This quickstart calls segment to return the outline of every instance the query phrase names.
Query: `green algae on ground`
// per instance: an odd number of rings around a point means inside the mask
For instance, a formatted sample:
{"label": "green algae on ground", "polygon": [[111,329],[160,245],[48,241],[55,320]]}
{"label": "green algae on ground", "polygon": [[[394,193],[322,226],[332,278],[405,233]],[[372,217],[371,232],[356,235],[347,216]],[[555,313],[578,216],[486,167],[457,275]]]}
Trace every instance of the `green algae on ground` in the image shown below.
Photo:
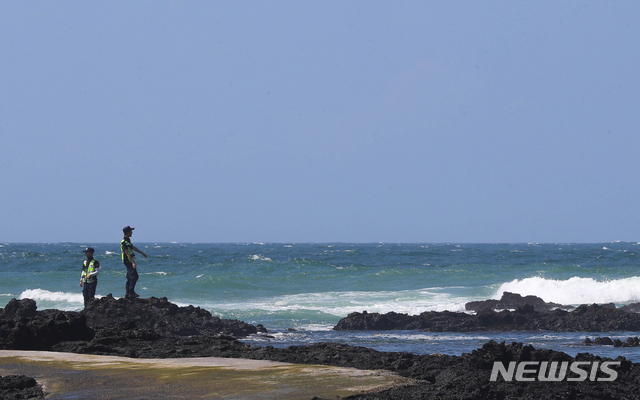
{"label": "green algae on ground", "polygon": [[148,399],[158,400],[163,399],[309,399],[315,396],[326,398],[337,398],[372,390],[380,390],[391,386],[410,383],[410,381],[384,371],[371,371],[315,365],[304,365],[251,360],[208,358],[170,359],[132,359],[121,357],[82,355],[66,353],[0,351],[0,375],[11,374],[24,374],[35,378],[53,398]]}

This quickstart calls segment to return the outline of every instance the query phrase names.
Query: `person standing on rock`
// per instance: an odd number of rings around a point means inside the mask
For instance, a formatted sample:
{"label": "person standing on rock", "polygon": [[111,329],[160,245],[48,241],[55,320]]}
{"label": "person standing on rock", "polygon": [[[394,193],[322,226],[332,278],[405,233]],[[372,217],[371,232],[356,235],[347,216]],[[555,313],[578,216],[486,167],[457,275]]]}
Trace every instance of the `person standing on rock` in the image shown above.
{"label": "person standing on rock", "polygon": [[80,287],[83,287],[84,306],[86,307],[89,301],[94,298],[98,282],[97,278],[100,266],[99,261],[93,258],[94,248],[88,247],[83,251],[87,259],[86,259],[83,264],[80,282]]}
{"label": "person standing on rock", "polygon": [[134,251],[142,254],[146,259],[147,255],[132,244],[130,239],[133,233],[134,228],[127,226],[123,229],[124,237],[121,242],[121,247],[122,261],[127,269],[126,293],[125,298],[130,299],[134,299],[140,296],[135,291],[135,286],[139,277],[136,264]]}

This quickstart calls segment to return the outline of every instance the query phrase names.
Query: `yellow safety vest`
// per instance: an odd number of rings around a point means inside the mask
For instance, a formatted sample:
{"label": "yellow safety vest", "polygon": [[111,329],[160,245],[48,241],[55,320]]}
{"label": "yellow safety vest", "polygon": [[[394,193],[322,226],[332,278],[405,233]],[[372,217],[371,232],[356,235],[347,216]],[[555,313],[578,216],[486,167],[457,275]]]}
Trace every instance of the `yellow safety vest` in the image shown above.
{"label": "yellow safety vest", "polygon": [[129,262],[129,257],[125,258],[125,242],[129,250],[129,252],[133,259],[135,256],[134,252],[131,248],[131,244],[126,238],[121,241],[121,255],[123,263],[125,262]]}
{"label": "yellow safety vest", "polygon": [[96,271],[94,264],[95,260],[93,258],[87,266],[88,259],[84,261],[82,273],[81,277],[82,281],[83,281],[87,283],[92,283],[96,281],[96,279],[95,275],[90,277],[87,277],[92,273]]}

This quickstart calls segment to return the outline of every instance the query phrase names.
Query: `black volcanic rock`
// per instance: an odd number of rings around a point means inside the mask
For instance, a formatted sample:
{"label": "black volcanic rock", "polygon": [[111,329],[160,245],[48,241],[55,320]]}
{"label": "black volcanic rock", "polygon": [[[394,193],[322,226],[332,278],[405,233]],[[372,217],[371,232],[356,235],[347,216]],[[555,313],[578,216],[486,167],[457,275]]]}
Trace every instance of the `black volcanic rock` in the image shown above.
{"label": "black volcanic rock", "polygon": [[81,313],[86,316],[88,325],[97,330],[123,325],[132,328],[151,331],[161,336],[173,336],[211,335],[224,334],[242,337],[257,333],[259,328],[238,320],[227,320],[214,316],[208,311],[195,306],[180,307],[168,301],[167,297],[159,298],[152,297],[148,299],[139,298],[134,300],[130,300],[122,298],[116,299],[110,294],[99,299],[93,299]]}
{"label": "black volcanic rock", "polygon": [[342,400],[440,399],[449,400],[467,399],[482,400],[513,399],[632,399],[636,398],[639,389],[640,367],[621,357],[615,359],[621,363],[616,369],[618,376],[614,382],[600,382],[587,380],[572,382],[567,381],[549,382],[534,381],[530,382],[505,381],[501,378],[495,381],[490,381],[491,370],[494,362],[551,361],[565,362],[582,361],[603,361],[611,360],[585,353],[578,354],[575,358],[564,353],[551,350],[539,350],[521,343],[504,344],[490,341],[481,348],[460,356],[438,356],[434,355],[416,356],[404,363],[407,367],[395,371],[401,375],[425,381],[411,386],[401,386],[375,393],[365,393],[347,397]]}
{"label": "black volcanic rock", "polygon": [[592,341],[590,338],[586,338],[583,343],[587,345],[608,345],[616,347],[640,347],[640,337],[628,337],[624,342],[618,338],[613,340],[609,337],[605,336],[606,337],[595,337]]}
{"label": "black volcanic rock", "polygon": [[53,345],[62,341],[73,340],[91,340],[94,335],[94,331],[86,325],[86,317],[76,312],[69,312],[53,310],[36,311],[36,302],[30,299],[24,299],[20,300],[12,299],[3,310],[0,316],[0,349],[43,350],[49,350]]}
{"label": "black volcanic rock", "polygon": [[413,385],[395,387],[384,391],[354,395],[342,399],[382,400],[409,399],[473,399],[477,400],[522,399],[635,399],[640,388],[640,366],[620,357],[615,360],[621,363],[615,368],[619,377],[613,382],[582,381],[572,382],[567,380],[556,382],[506,382],[501,378],[493,382],[489,379],[494,362],[554,361],[561,362],[586,361],[606,361],[610,359],[582,353],[572,357],[563,352],[536,349],[532,346],[519,343],[506,344],[489,341],[481,348],[460,356],[438,355],[418,355],[400,352],[380,352],[368,348],[338,344],[319,343],[308,346],[294,346],[284,349],[270,347],[250,348],[241,357],[305,364],[317,364],[373,370],[390,370],[402,376],[417,380]]}
{"label": "black volcanic rock", "polygon": [[640,314],[627,312],[608,305],[581,305],[571,312],[558,309],[546,312],[538,312],[533,305],[526,304],[513,311],[503,310],[499,312],[488,310],[479,312],[475,315],[457,312],[425,312],[415,316],[393,313],[382,314],[374,313],[351,313],[336,324],[333,330],[405,330],[418,329],[422,331],[439,332],[505,331],[540,330],[545,330],[557,332],[571,332],[640,331]]}
{"label": "black volcanic rock", "polygon": [[570,310],[576,307],[568,305],[563,305],[555,303],[547,302],[536,296],[531,295],[523,297],[519,294],[504,291],[501,300],[496,300],[492,299],[488,300],[469,302],[465,304],[465,309],[468,311],[474,311],[479,312],[484,311],[517,309],[522,307],[525,305],[531,305],[534,307],[535,311],[542,312],[550,311],[554,309],[561,309]]}
{"label": "black volcanic rock", "polygon": [[633,303],[625,305],[619,308],[621,309],[621,310],[629,312],[640,313],[640,303]]}
{"label": "black volcanic rock", "polygon": [[4,309],[2,309],[2,314],[7,318],[11,318],[15,320],[18,320],[22,318],[31,318],[36,316],[37,312],[37,306],[35,301],[31,299],[23,299],[21,300],[11,299]]}
{"label": "black volcanic rock", "polygon": [[385,314],[371,313],[364,311],[361,313],[353,313],[344,318],[339,321],[334,330],[402,330],[419,329],[420,320],[419,316],[411,316],[407,314],[402,314],[391,312]]}
{"label": "black volcanic rock", "polygon": [[81,341],[70,341],[60,343],[52,347],[53,351],[100,355],[113,355],[134,358],[173,358],[196,357],[226,357],[239,358],[250,346],[240,342],[234,337],[222,335],[208,336],[199,335],[193,336],[176,336],[160,337],[152,332],[132,329],[121,330],[118,328],[110,330],[100,331],[91,342]]}
{"label": "black volcanic rock", "polygon": [[597,337],[594,339],[594,343],[597,345],[613,345],[613,341],[608,337]]}
{"label": "black volcanic rock", "polygon": [[[37,311],[36,302],[30,299],[11,300],[0,314],[0,349],[70,351],[80,353],[127,355],[133,357],[175,357],[181,354],[208,354],[204,347],[229,346],[229,335],[241,337],[257,333],[258,329],[254,326],[238,320],[226,320],[213,316],[207,311],[198,307],[179,307],[163,298],[138,299],[134,300],[116,299],[109,295],[103,298],[92,300],[82,312],[51,310]],[[194,344],[192,337],[201,337],[200,343]],[[148,348],[144,346],[151,343],[157,348]],[[261,331],[266,331],[262,326]]]}
{"label": "black volcanic rock", "polygon": [[0,376],[0,399],[6,400],[31,399],[44,399],[45,395],[42,387],[38,384],[34,378],[21,375],[8,375],[6,376]]}

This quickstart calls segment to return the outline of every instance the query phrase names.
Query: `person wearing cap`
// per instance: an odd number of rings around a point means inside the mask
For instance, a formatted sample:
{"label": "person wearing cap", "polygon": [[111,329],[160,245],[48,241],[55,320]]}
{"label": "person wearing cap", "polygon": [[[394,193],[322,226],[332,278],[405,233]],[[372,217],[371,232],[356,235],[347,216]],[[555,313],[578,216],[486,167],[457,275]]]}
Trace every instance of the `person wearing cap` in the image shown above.
{"label": "person wearing cap", "polygon": [[127,226],[123,229],[124,237],[121,243],[122,262],[127,267],[127,277],[125,298],[132,299],[139,297],[139,296],[135,291],[135,286],[139,277],[135,260],[135,251],[142,254],[146,259],[147,255],[132,244],[130,239],[133,233],[134,228]]}
{"label": "person wearing cap", "polygon": [[99,262],[93,258],[94,248],[88,247],[83,251],[87,259],[86,259],[83,264],[80,282],[80,287],[83,287],[84,306],[86,307],[90,300],[94,298],[98,282],[97,278],[100,266]]}

